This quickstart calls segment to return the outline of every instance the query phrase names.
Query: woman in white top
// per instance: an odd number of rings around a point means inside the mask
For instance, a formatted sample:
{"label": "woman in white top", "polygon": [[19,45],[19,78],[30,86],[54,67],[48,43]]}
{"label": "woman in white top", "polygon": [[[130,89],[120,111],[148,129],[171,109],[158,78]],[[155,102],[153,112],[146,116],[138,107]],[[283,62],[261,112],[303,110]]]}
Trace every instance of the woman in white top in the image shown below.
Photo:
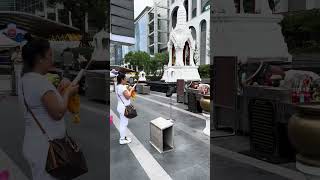
{"label": "woman in white top", "polygon": [[[78,85],[71,85],[70,81],[66,80],[62,80],[57,90],[47,79],[44,75],[45,75],[52,66],[52,51],[49,42],[45,40],[33,40],[23,47],[22,54],[24,64],[23,71],[23,75],[21,80],[20,101],[23,107],[25,107],[23,100],[24,97],[29,107],[39,121],[49,137],[52,139],[61,138],[65,137],[65,128],[64,115],[67,110],[67,103],[69,98],[72,94],[76,93],[78,89]],[[25,133],[23,145],[23,153],[30,166],[32,173],[32,180],[56,180],[46,172],[45,168],[49,145],[47,137],[43,134],[30,113],[24,108],[25,129]]]}
{"label": "woman in white top", "polygon": [[127,144],[131,142],[131,140],[128,136],[127,138],[126,130],[127,132],[128,118],[124,117],[125,107],[131,104],[130,98],[135,86],[133,87],[129,90],[126,88],[127,80],[125,74],[121,73],[119,73],[117,77],[116,96],[117,94],[118,103],[117,110],[120,116],[120,129],[119,127],[120,134],[120,138],[119,142],[122,146],[122,144]]}
{"label": "woman in white top", "polygon": [[17,46],[11,56],[11,59],[14,65],[15,82],[15,95],[17,95],[20,93],[18,92],[19,88],[20,80],[22,68],[22,59],[20,46]]}

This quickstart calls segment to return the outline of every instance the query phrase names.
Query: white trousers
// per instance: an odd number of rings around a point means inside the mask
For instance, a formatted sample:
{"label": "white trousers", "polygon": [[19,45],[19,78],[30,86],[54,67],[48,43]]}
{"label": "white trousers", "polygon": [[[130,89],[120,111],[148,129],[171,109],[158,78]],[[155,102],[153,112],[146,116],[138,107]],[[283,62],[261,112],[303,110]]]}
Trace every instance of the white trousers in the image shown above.
{"label": "white trousers", "polygon": [[120,139],[124,139],[126,137],[127,133],[128,118],[125,117],[123,113],[119,113],[120,115],[120,129],[119,127],[120,135]]}
{"label": "white trousers", "polygon": [[32,180],[58,180],[49,174],[48,174],[45,169],[49,145],[45,136],[41,134],[37,135],[33,134],[25,134],[23,148],[23,154],[28,163],[32,173]]}
{"label": "white trousers", "polygon": [[21,74],[23,66],[24,65],[18,64],[16,65],[14,65],[15,76],[15,80],[16,94],[19,94],[20,92],[20,88]]}

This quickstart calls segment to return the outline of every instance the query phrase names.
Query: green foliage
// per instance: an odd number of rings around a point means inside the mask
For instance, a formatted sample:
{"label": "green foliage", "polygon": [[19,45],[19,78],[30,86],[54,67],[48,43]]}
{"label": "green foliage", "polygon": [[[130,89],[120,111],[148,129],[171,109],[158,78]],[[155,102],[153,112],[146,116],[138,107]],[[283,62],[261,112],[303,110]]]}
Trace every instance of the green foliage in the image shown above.
{"label": "green foliage", "polygon": [[130,53],[126,54],[124,60],[126,61],[124,62],[134,66],[138,67],[139,71],[141,70],[145,70],[147,74],[147,72],[149,69],[150,59],[150,55],[148,53],[140,51],[136,52],[128,52]]}
{"label": "green foliage", "polygon": [[[126,55],[124,59],[126,61],[124,62],[137,67],[138,67],[139,71],[143,70],[145,71],[147,75],[159,76],[163,76],[162,75],[164,68],[164,64],[165,66],[168,62],[168,53],[156,53],[154,57],[150,57],[150,56],[148,53],[140,51],[136,51],[138,52],[130,52],[127,54]],[[161,73],[156,73],[160,70]]]}
{"label": "green foliage", "polygon": [[[169,54],[166,52],[162,52],[164,53],[156,53],[153,59],[153,64],[154,62],[152,70],[154,76],[158,75],[161,76],[162,76],[162,75],[164,71],[164,66],[168,64],[169,60]],[[160,74],[155,73],[159,70],[160,70]]]}
{"label": "green foliage", "polygon": [[210,78],[210,65],[200,65],[198,70],[201,78]]}
{"label": "green foliage", "polygon": [[296,54],[302,53],[306,53],[319,52],[320,48],[320,20],[319,22],[320,16],[320,9],[312,9],[314,10],[309,10],[293,13],[287,14],[281,23],[283,33],[286,41],[290,52]]}

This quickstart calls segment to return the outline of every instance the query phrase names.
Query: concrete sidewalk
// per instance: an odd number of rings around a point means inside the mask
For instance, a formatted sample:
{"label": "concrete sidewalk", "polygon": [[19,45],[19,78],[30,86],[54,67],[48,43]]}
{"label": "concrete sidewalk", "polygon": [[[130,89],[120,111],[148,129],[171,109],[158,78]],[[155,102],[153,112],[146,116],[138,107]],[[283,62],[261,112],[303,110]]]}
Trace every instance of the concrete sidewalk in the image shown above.
{"label": "concrete sidewalk", "polygon": [[12,180],[30,180],[27,177],[21,170],[10,158],[7,154],[0,149],[0,174],[3,171],[8,171],[9,173],[9,179]]}

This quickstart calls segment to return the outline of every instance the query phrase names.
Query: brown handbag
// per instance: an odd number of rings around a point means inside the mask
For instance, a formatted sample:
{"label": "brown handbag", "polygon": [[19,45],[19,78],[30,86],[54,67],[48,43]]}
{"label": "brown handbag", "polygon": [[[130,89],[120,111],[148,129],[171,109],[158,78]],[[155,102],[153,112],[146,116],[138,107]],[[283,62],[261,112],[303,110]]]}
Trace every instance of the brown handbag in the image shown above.
{"label": "brown handbag", "polygon": [[[128,119],[132,119],[136,117],[138,116],[136,115],[138,115],[136,110],[134,106],[131,104],[127,106],[125,106],[125,109],[124,116],[128,118]],[[125,105],[125,104],[119,94],[117,93],[118,96],[124,105]]]}
{"label": "brown handbag", "polygon": [[30,112],[33,118],[37,124],[44,135],[48,138],[49,146],[46,164],[46,171],[52,176],[59,179],[72,179],[80,176],[88,172],[88,170],[85,158],[82,152],[79,147],[71,137],[66,132],[66,136],[61,139],[55,139],[51,140],[47,133],[45,131],[36,117],[29,107],[24,96],[23,87],[22,91],[24,99],[24,103],[26,107],[28,112]]}

